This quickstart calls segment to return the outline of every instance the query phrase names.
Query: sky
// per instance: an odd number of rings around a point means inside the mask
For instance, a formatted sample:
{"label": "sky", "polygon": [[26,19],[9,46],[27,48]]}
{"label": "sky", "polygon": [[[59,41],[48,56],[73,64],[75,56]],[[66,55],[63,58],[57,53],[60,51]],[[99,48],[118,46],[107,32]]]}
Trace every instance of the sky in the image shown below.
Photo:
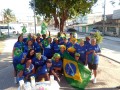
{"label": "sky", "polygon": [[10,8],[12,10],[16,17],[20,19],[25,18],[29,16],[33,16],[33,10],[30,8],[29,3],[30,0],[0,0],[0,14],[3,10],[4,9]]}
{"label": "sky", "polygon": [[[33,12],[30,7],[29,5],[29,1],[31,0],[0,0],[0,16],[2,11],[2,10],[8,8],[10,8],[16,16],[16,17],[20,19],[27,18],[29,16],[33,16]],[[120,9],[120,5],[117,5],[119,1],[120,0],[113,0],[117,2],[115,6],[112,6],[110,3],[111,0],[106,0],[106,14],[109,14],[113,13],[113,10],[118,9]],[[99,12],[103,12],[103,8],[102,8],[104,0],[98,0],[97,4],[93,6],[95,7],[91,8],[93,9],[93,13]]]}
{"label": "sky", "polygon": [[[109,2],[112,1],[112,0],[106,0],[106,6],[105,13],[108,14],[112,14],[114,10],[120,9],[120,5],[119,4],[120,0],[113,0],[113,1],[117,2],[114,4],[114,6]],[[98,0],[98,2],[92,7],[94,8],[92,8],[94,13],[99,12],[103,13],[104,9],[103,7],[104,5],[104,0]]]}

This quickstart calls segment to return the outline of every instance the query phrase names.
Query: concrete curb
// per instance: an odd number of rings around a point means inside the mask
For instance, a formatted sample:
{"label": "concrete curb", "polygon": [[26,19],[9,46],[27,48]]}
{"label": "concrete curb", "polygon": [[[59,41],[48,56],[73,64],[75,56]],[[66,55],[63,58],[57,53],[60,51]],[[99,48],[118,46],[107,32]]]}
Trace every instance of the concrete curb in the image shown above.
{"label": "concrete curb", "polygon": [[115,60],[115,59],[110,58],[102,54],[99,55],[102,56],[111,60],[116,62],[120,64],[120,62]]}

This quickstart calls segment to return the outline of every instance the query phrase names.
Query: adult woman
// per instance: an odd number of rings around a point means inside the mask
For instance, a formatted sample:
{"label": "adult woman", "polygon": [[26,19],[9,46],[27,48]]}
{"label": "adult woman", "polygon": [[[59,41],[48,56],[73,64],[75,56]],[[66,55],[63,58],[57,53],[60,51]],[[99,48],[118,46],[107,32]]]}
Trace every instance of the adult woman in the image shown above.
{"label": "adult woman", "polygon": [[77,48],[77,42],[76,44],[77,40],[78,39],[72,38],[70,42],[66,45],[67,49],[67,50],[72,57],[74,57],[75,51],[76,51],[75,48]]}
{"label": "adult woman", "polygon": [[27,60],[31,59],[32,60],[35,56],[35,50],[34,49],[30,49],[27,54],[21,61],[22,64],[24,64]]}
{"label": "adult woman", "polygon": [[68,38],[69,43],[73,37],[73,33],[70,33],[70,38]]}
{"label": "adult woman", "polygon": [[80,55],[80,60],[79,61],[83,64],[85,65],[86,55],[87,48],[86,47],[84,44],[84,40],[82,39],[80,39],[80,42],[77,46],[77,48],[75,48],[77,53],[81,54]]}
{"label": "adult woman", "polygon": [[79,61],[80,57],[80,54],[79,53],[75,53],[75,60],[78,61]]}
{"label": "adult woman", "polygon": [[61,57],[62,62],[63,61],[63,57],[64,59],[63,55],[66,50],[66,46],[64,45],[60,45],[60,52],[59,53]]}
{"label": "adult woman", "polygon": [[99,61],[99,53],[101,52],[100,48],[96,42],[96,40],[94,37],[91,41],[91,45],[89,45],[86,57],[86,64],[88,61],[88,66],[91,71],[93,70],[94,78],[93,83],[96,83],[97,69]]}
{"label": "adult woman", "polygon": [[30,80],[30,77],[34,75],[35,74],[34,65],[32,64],[32,60],[30,59],[29,58],[23,66],[23,70],[20,71],[18,75],[20,81],[20,79]]}
{"label": "adult woman", "polygon": [[59,53],[55,53],[53,56],[52,61],[52,66],[56,73],[57,72],[61,72],[62,70],[62,60],[60,58],[60,54]]}
{"label": "adult woman", "polygon": [[43,40],[42,42],[43,50],[43,55],[47,57],[49,59],[51,59],[53,54],[52,49],[51,37],[47,37],[49,38]]}
{"label": "adult woman", "polygon": [[85,46],[88,48],[90,44],[90,36],[88,36],[84,39],[86,39],[84,42]]}
{"label": "adult woman", "polygon": [[43,50],[42,45],[42,44],[39,38],[38,39],[37,37],[36,42],[34,42],[34,48],[36,53],[42,53],[42,48]]}
{"label": "adult woman", "polygon": [[27,54],[29,50],[34,48],[33,45],[33,44],[32,40],[28,40],[27,45],[25,45],[24,49],[24,53],[26,53]]}
{"label": "adult woman", "polygon": [[49,58],[46,62],[46,64],[42,66],[37,69],[37,77],[38,79],[36,80],[41,81],[44,77],[45,81],[51,80],[50,79],[49,75],[52,71],[52,63],[50,59]]}
{"label": "adult woman", "polygon": [[41,53],[36,53],[36,55],[32,60],[35,67],[35,71],[36,69],[37,71],[38,67],[42,67],[43,66],[46,64],[47,58],[46,56],[41,55]]}
{"label": "adult woman", "polygon": [[23,36],[21,34],[18,38],[18,40],[14,45],[12,53],[13,62],[14,70],[14,82],[17,83],[16,78],[17,74],[17,70],[16,67],[19,63],[20,65],[21,58],[22,60],[23,49],[24,45],[23,40]]}
{"label": "adult woman", "polygon": [[52,47],[53,53],[58,53],[60,50],[59,45],[58,38],[55,38],[54,40],[54,44],[53,42]]}

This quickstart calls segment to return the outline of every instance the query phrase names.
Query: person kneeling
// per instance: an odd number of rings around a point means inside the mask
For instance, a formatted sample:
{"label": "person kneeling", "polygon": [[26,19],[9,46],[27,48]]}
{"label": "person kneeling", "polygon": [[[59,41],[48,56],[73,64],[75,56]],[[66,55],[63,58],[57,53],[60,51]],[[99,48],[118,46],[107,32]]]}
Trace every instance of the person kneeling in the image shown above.
{"label": "person kneeling", "polygon": [[38,68],[37,73],[37,81],[45,81],[43,80],[48,81],[50,80],[50,76],[51,74],[55,76],[57,78],[59,78],[54,71],[52,67],[52,63],[51,59],[49,59],[47,60],[45,65]]}
{"label": "person kneeling", "polygon": [[34,64],[33,66],[32,61],[31,59],[28,59],[24,65],[23,66],[23,70],[21,70],[18,74],[18,80],[24,79],[25,80],[29,81],[31,76],[35,76]]}

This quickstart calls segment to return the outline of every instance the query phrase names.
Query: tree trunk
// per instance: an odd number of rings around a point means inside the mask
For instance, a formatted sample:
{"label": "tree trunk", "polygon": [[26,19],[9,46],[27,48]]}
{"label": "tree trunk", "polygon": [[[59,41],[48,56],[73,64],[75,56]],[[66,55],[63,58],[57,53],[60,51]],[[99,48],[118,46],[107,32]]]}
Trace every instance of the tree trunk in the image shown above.
{"label": "tree trunk", "polygon": [[61,17],[63,18],[60,18],[60,32],[64,32],[64,28],[65,22],[67,19],[67,12],[69,11],[65,10],[64,10]]}
{"label": "tree trunk", "polygon": [[64,26],[65,20],[61,19],[60,20],[60,32],[63,32],[64,30]]}
{"label": "tree trunk", "polygon": [[54,26],[55,28],[59,28],[59,23],[58,19],[55,19],[55,23]]}
{"label": "tree trunk", "polygon": [[55,28],[59,28],[59,22],[57,18],[57,15],[55,14],[53,14],[55,24],[54,22],[54,26]]}

